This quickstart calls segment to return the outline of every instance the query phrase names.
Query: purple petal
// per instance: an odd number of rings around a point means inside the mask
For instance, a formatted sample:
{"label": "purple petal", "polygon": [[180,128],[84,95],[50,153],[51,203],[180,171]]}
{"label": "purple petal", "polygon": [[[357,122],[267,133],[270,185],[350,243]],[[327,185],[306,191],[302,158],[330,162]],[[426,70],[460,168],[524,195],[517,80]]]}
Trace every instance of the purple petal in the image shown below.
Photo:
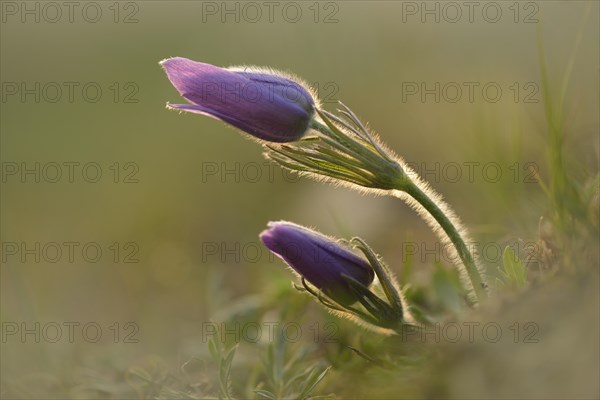
{"label": "purple petal", "polygon": [[266,247],[281,258],[300,275],[340,303],[353,303],[355,299],[342,275],[349,276],[366,286],[370,285],[374,278],[374,272],[366,260],[358,256],[351,251],[328,238],[316,232],[292,223],[280,221],[280,222],[269,223],[269,229],[261,233],[260,237]]}
{"label": "purple petal", "polygon": [[252,135],[265,140],[277,142],[288,142],[297,140],[306,133],[314,110],[312,104],[307,102],[303,96],[299,96],[299,100],[288,99],[282,96],[282,81],[276,78],[266,78],[262,80],[252,80],[257,77],[243,72],[230,70],[182,58],[170,58],[161,63],[168,77],[180,94],[196,107],[171,106],[179,109],[211,116],[224,121]]}

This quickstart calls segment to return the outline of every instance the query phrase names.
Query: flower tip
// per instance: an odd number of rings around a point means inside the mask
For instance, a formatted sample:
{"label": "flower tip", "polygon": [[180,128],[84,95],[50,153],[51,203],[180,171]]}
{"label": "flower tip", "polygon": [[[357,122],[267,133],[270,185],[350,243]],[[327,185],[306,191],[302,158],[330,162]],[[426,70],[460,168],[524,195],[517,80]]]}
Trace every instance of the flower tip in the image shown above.
{"label": "flower tip", "polygon": [[273,229],[271,228],[275,228],[278,226],[288,224],[288,225],[292,223],[288,222],[282,221],[270,221],[267,223],[267,227]]}
{"label": "flower tip", "polygon": [[180,60],[184,60],[184,58],[178,57],[168,57],[166,58],[165,58],[160,61],[159,60],[159,65],[163,65],[166,63],[170,63],[174,61]]}
{"label": "flower tip", "polygon": [[165,107],[168,110],[178,111],[181,112],[181,110],[180,109],[176,107],[176,105],[169,102],[166,102]]}
{"label": "flower tip", "polygon": [[270,248],[270,244],[272,244],[273,239],[272,232],[269,230],[271,229],[266,229],[260,233],[259,236],[260,239],[267,248]]}
{"label": "flower tip", "polygon": [[175,71],[179,68],[185,67],[186,63],[192,62],[191,60],[181,57],[168,57],[158,62],[161,68],[168,74]]}
{"label": "flower tip", "polygon": [[166,58],[159,61],[158,64],[164,69],[166,68],[168,63],[170,63],[173,58],[169,57],[170,58]]}
{"label": "flower tip", "polygon": [[282,233],[281,228],[285,228],[285,226],[291,224],[291,223],[283,221],[271,221],[267,223],[267,229],[263,230],[259,235],[259,237],[262,242],[270,251],[277,252],[278,245],[278,241],[277,236]]}
{"label": "flower tip", "polygon": [[271,249],[272,246],[274,242],[273,226],[273,222],[269,222],[268,224],[267,222],[267,229],[263,230],[259,235],[260,239],[267,248]]}

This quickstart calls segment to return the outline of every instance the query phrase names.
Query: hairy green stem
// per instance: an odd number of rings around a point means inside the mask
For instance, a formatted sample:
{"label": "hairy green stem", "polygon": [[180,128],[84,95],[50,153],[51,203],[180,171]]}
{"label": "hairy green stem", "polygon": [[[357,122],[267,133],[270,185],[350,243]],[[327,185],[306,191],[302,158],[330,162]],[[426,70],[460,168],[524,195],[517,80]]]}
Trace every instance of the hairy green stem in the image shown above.
{"label": "hairy green stem", "polygon": [[485,286],[472,254],[457,228],[437,204],[422,190],[415,183],[404,180],[398,189],[408,194],[416,200],[437,222],[444,231],[456,249],[457,253],[465,267],[476,296],[480,301],[487,296]]}
{"label": "hairy green stem", "polygon": [[[450,210],[443,211],[448,208],[444,204],[440,205],[406,174],[401,162],[394,160],[394,157],[390,157],[375,144],[369,150],[356,142],[354,147],[350,142],[346,146],[348,151],[352,152],[366,163],[375,159],[379,165],[387,165],[391,167],[371,172],[377,175],[393,175],[390,180],[385,180],[391,183],[392,188],[405,193],[412,197],[440,226],[454,247],[466,271],[467,276],[473,288],[473,292],[477,300],[483,300],[487,295],[485,283],[477,267],[473,253],[469,249],[465,240],[461,234],[458,223],[453,221]],[[329,127],[314,119],[311,124],[312,128],[330,137],[336,136]],[[391,187],[371,186],[382,189],[387,190]],[[368,131],[363,133],[368,136]]]}

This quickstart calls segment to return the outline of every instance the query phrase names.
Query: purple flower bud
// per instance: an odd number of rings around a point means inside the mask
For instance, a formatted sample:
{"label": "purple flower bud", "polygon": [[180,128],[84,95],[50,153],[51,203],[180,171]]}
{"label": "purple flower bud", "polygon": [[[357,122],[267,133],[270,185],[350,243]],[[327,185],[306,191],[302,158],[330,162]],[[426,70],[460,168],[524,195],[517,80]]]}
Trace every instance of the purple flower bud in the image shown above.
{"label": "purple flower bud", "polygon": [[267,248],[281,258],[294,270],[300,275],[331,298],[343,305],[353,304],[357,299],[343,275],[352,278],[367,287],[374,281],[374,271],[368,262],[351,251],[325,236],[309,229],[289,222],[281,221],[279,222],[270,222],[267,229],[260,234],[260,238]]}
{"label": "purple flower bud", "polygon": [[206,115],[223,121],[260,139],[273,142],[291,142],[299,139],[307,132],[315,110],[315,101],[309,90],[301,84],[270,70],[230,68],[223,68],[183,58],[177,57],[163,60],[161,64],[170,80],[182,97],[192,104],[166,104],[169,108]]}

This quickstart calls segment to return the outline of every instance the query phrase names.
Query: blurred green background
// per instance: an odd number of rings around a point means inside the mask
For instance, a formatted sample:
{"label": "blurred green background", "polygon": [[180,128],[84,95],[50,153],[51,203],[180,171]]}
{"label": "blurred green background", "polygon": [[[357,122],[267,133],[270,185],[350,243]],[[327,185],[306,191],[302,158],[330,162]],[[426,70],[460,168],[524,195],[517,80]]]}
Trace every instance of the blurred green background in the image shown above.
{"label": "blurred green background", "polygon": [[[112,392],[97,382],[155,356],[176,368],[191,356],[206,357],[205,344],[198,340],[202,325],[237,299],[244,305],[281,290],[292,298],[289,272],[260,245],[257,236],[269,220],[283,219],[314,227],[327,234],[347,238],[361,235],[399,275],[407,260],[401,243],[411,241],[431,250],[437,239],[409,208],[393,199],[369,197],[347,190],[296,178],[265,162],[260,146],[216,120],[164,110],[166,101],[182,102],[157,63],[163,58],[179,56],[218,65],[260,65],[292,72],[317,88],[327,110],[335,110],[337,100],[343,101],[376,130],[390,147],[416,168],[456,210],[479,243],[507,244],[538,240],[538,218],[548,215],[547,198],[539,184],[527,180],[528,163],[533,163],[543,180],[549,182],[547,134],[539,56],[539,37],[543,42],[550,89],[558,97],[566,70],[572,69],[565,96],[563,153],[570,175],[584,183],[598,174],[599,3],[578,1],[496,2],[503,15],[497,23],[485,21],[482,1],[470,21],[465,4],[457,2],[464,15],[455,23],[448,21],[455,13],[443,3],[427,2],[428,7],[440,7],[440,23],[432,15],[421,21],[422,2],[362,1],[293,3],[303,13],[294,24],[279,3],[270,22],[266,5],[257,1],[263,16],[254,23],[255,13],[243,3],[176,1],[96,2],[103,15],[93,24],[83,18],[84,1],[75,8],[72,23],[65,14],[53,24],[54,11],[40,6],[40,20],[19,13],[36,2],[2,2],[1,38],[1,237],[2,395],[8,397],[84,396],[81,382],[96,382],[98,393]],[[8,334],[9,324],[61,323],[99,323],[103,335],[97,344],[82,339],[76,328],[73,344],[64,337],[56,343]],[[478,82],[472,103],[464,90],[458,101],[406,94],[407,84],[437,84]],[[433,269],[434,256],[418,254],[412,260],[415,281],[426,284]],[[57,242],[64,252],[57,262],[47,262],[54,255],[20,257],[23,247],[34,248]],[[471,182],[465,162],[498,163],[503,177],[492,183],[478,166]],[[85,182],[81,167],[87,163],[97,163],[103,175],[96,183]],[[486,101],[480,88],[491,81],[503,90],[498,102]],[[104,252],[98,263],[86,260],[80,250],[89,241]],[[457,182],[444,178],[443,166],[457,162],[463,175]],[[135,323],[137,343],[124,343],[125,323]],[[40,181],[20,170],[33,167],[39,162]],[[53,162],[62,165],[62,178],[53,184]],[[38,82],[40,99],[22,93],[23,88],[34,88]],[[77,242],[72,263],[64,242]],[[223,7],[240,10],[238,17],[220,14]],[[77,82],[71,102],[64,82]],[[72,183],[65,162],[77,162]],[[88,100],[97,86],[103,90],[96,103]],[[64,89],[55,103],[52,83]],[[117,322],[120,337],[115,344],[112,327]],[[407,14],[407,2],[418,9],[417,15]],[[314,319],[327,318],[313,305]],[[539,22],[524,22],[528,15]]]}

